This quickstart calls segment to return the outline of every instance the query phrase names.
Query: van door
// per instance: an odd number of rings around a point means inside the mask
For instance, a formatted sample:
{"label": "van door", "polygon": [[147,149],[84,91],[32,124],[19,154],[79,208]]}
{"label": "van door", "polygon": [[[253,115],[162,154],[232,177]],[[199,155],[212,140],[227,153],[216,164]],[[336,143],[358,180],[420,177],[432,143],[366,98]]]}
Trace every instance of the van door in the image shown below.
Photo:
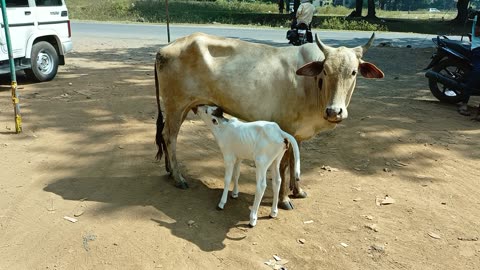
{"label": "van door", "polygon": [[35,4],[37,8],[36,15],[37,15],[38,27],[39,30],[45,30],[43,29],[53,30],[62,42],[64,38],[69,38],[69,31],[68,22],[69,22],[67,9],[65,5],[63,0],[35,0]]}
{"label": "van door", "polygon": [[[14,58],[18,58],[25,57],[27,42],[29,38],[33,33],[35,29],[35,9],[29,4],[29,0],[6,0],[6,6],[9,25],[12,49]],[[0,53],[0,61],[8,59],[7,47],[6,45],[5,30],[3,21],[3,17],[0,17],[1,28],[0,43],[1,48]]]}

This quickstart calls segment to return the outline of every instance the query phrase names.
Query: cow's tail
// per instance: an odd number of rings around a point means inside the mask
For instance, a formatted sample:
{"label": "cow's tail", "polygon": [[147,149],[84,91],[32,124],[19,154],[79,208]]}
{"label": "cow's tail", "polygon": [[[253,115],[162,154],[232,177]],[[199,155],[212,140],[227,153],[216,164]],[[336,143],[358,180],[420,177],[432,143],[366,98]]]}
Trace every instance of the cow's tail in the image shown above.
{"label": "cow's tail", "polygon": [[[158,77],[157,72],[157,63],[155,63],[155,67],[154,71],[155,75],[156,100],[157,103],[158,115],[156,123],[156,133],[155,142],[158,148],[157,154],[156,155],[156,159],[159,160],[161,159],[165,151],[167,154],[167,150],[165,140],[162,134],[163,133],[164,125],[165,125],[163,116],[160,104],[159,87]],[[167,156],[166,159],[168,158]]]}
{"label": "cow's tail", "polygon": [[298,144],[295,138],[291,135],[287,133],[282,131],[283,132],[282,134],[285,139],[291,144],[293,149],[294,159],[295,163],[294,164],[295,176],[295,180],[298,181],[299,181],[300,177],[300,153]]}

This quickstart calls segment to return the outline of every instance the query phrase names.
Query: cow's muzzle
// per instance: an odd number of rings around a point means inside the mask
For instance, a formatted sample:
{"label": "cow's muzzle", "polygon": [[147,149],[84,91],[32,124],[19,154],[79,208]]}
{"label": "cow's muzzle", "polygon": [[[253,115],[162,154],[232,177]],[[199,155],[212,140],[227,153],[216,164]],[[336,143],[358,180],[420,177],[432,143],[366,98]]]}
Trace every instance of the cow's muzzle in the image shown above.
{"label": "cow's muzzle", "polygon": [[341,108],[327,108],[325,112],[324,119],[332,123],[338,123],[342,121],[343,119],[342,112],[343,114],[343,109]]}

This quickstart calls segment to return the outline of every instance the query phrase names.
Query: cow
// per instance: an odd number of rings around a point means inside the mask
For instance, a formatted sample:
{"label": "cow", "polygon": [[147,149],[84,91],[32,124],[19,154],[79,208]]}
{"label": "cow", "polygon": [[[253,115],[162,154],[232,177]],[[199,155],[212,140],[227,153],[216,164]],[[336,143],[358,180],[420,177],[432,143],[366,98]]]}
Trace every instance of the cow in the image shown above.
{"label": "cow", "polygon": [[[293,135],[299,144],[323,131],[331,129],[348,117],[347,109],[356,84],[357,73],[366,78],[384,78],[383,72],[373,64],[362,60],[363,55],[373,43],[375,32],[366,44],[352,48],[327,46],[315,34],[316,44],[307,44],[297,47],[277,47],[199,33],[195,33],[179,39],[159,50],[156,55],[155,70],[155,82],[158,112],[156,138],[158,149],[157,160],[165,153],[165,166],[179,188],[188,188],[188,184],[180,172],[176,156],[176,143],[180,128],[190,109],[202,104],[220,106],[226,113],[247,121],[263,120],[276,122],[286,132]],[[293,205],[288,196],[288,188],[285,176],[286,167],[290,168],[290,188],[293,192],[294,197],[307,197],[305,193],[294,179],[293,155],[290,149],[283,158],[280,169],[282,181],[280,193],[279,208],[292,209]],[[165,120],[160,105],[160,96],[163,101]]]}
{"label": "cow", "polygon": [[243,159],[254,160],[256,169],[256,190],[253,204],[250,215],[250,227],[254,227],[257,222],[258,210],[267,185],[266,176],[267,171],[270,167],[273,176],[272,181],[273,199],[270,217],[275,218],[278,213],[278,200],[281,181],[280,170],[280,165],[283,155],[290,145],[292,146],[295,160],[295,179],[299,179],[300,175],[300,154],[298,145],[294,137],[287,133],[281,130],[277,123],[265,121],[243,122],[233,117],[229,119],[224,117],[222,109],[218,107],[202,105],[193,109],[194,113],[199,116],[210,129],[214,136],[223,154],[225,167],[224,188],[222,196],[217,208],[223,210],[227,200],[230,184],[233,176],[234,186],[232,193],[232,198],[238,198],[238,180],[240,173],[240,164]]}

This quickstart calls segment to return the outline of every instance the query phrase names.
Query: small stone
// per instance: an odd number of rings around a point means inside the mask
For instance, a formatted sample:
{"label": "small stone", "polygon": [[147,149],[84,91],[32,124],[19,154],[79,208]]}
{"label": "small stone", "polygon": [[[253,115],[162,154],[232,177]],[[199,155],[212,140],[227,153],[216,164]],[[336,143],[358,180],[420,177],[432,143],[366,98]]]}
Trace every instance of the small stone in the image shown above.
{"label": "small stone", "polygon": [[124,149],[124,147],[122,146],[118,146],[119,149]]}
{"label": "small stone", "polygon": [[446,205],[448,203],[446,202],[441,202],[442,205]]}
{"label": "small stone", "polygon": [[377,224],[368,224],[364,226],[366,227],[364,228],[367,228],[375,232],[378,232],[378,228]]}
{"label": "small stone", "polygon": [[345,248],[349,246],[347,243],[343,243],[343,242],[339,244],[344,247],[345,247]]}
{"label": "small stone", "polygon": [[433,232],[429,232],[428,235],[433,238],[436,239],[441,239],[440,235],[437,234]]}
{"label": "small stone", "polygon": [[69,81],[68,85],[71,86],[74,84],[70,82]]}
{"label": "small stone", "polygon": [[391,172],[391,169],[390,169],[386,167],[382,170],[385,172]]}
{"label": "small stone", "polygon": [[190,220],[187,222],[188,226],[192,226],[196,223],[194,222],[196,221]]}
{"label": "small stone", "polygon": [[348,230],[352,232],[354,232],[358,230],[358,227],[355,225],[353,225],[349,227]]}
{"label": "small stone", "polygon": [[301,238],[297,240],[300,244],[305,244],[306,242],[306,240],[302,238]]}
{"label": "small stone", "polygon": [[305,224],[309,224],[315,222],[312,220],[308,220],[303,222]]}
{"label": "small stone", "polygon": [[369,215],[363,215],[361,216],[369,220],[373,220],[373,216]]}
{"label": "small stone", "polygon": [[384,253],[385,251],[385,246],[376,244],[372,245],[371,244],[370,249],[371,251],[375,251],[380,253]]}
{"label": "small stone", "polygon": [[387,195],[386,195],[384,199],[379,203],[382,205],[387,205],[394,204],[395,202],[395,200]]}
{"label": "small stone", "polygon": [[352,200],[355,202],[363,201],[362,200],[362,198],[359,197]]}
{"label": "small stone", "polygon": [[74,223],[78,221],[76,218],[69,217],[67,216],[62,217],[66,220],[70,221],[70,222]]}
{"label": "small stone", "polygon": [[478,241],[479,238],[477,237],[458,237],[457,239],[461,241]]}
{"label": "small stone", "polygon": [[275,255],[273,255],[273,258],[277,261],[281,261],[281,258],[279,256]]}

